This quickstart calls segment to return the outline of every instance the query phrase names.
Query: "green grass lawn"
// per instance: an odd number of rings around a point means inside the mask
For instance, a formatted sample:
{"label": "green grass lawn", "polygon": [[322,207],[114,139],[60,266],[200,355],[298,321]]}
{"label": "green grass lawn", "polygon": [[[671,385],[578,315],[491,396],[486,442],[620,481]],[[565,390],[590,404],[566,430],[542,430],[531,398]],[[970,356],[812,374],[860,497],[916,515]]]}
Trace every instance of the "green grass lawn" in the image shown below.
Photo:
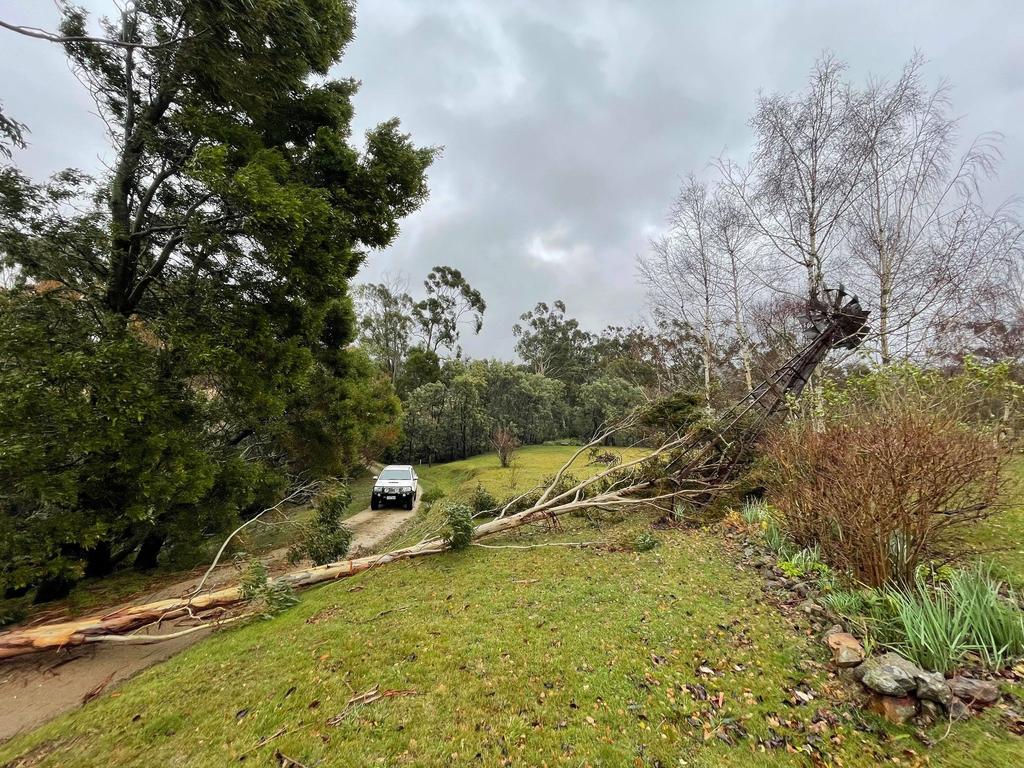
{"label": "green grass lawn", "polygon": [[[503,469],[495,453],[484,454],[460,461],[430,466],[420,465],[415,468],[424,489],[439,489],[449,497],[467,498],[478,482],[500,500],[529,490],[551,475],[578,450],[578,446],[548,445],[535,445],[521,448],[516,452],[511,466]],[[570,472],[578,478],[588,477],[606,468],[602,465],[590,464],[586,450],[573,465]],[[611,447],[600,450],[614,452],[627,460],[644,454],[641,449]]]}
{"label": "green grass lawn", "polygon": [[[284,765],[277,753],[306,766],[797,766],[823,764],[856,767],[927,764],[939,768],[1019,765],[1024,758],[1024,742],[995,723],[996,709],[970,722],[929,731],[938,744],[927,750],[911,730],[886,727],[846,702],[849,687],[830,674],[823,650],[808,628],[765,600],[757,575],[740,566],[717,530],[657,530],[658,547],[640,554],[624,546],[649,527],[649,518],[635,517],[599,526],[583,517],[564,518],[560,530],[528,532],[487,543],[509,545],[601,540],[619,545],[611,548],[470,549],[384,567],[305,592],[300,603],[277,617],[221,633],[45,727],[0,746],[0,765],[23,766]],[[507,480],[486,456],[419,471],[425,487],[442,482],[453,496],[476,484]],[[522,451],[540,478],[571,449],[543,446]],[[351,698],[375,688],[392,694],[362,706],[347,706]],[[813,697],[801,702],[795,689]]]}
{"label": "green grass lawn", "polygon": [[[468,501],[472,496],[478,484],[487,490],[500,502],[530,490],[555,474],[562,465],[573,457],[580,446],[571,446],[544,444],[524,447],[518,450],[510,467],[502,467],[496,453],[483,454],[464,460],[430,466],[422,465],[415,466],[422,492],[440,491],[447,500]],[[438,507],[425,504],[411,523],[382,542],[377,550],[383,551],[414,543],[427,536],[437,535],[445,523]],[[589,477],[601,471],[606,466],[591,463],[587,452],[583,452],[568,472],[578,478]],[[600,450],[614,452],[627,460],[643,455],[642,449],[610,447]]]}
{"label": "green grass lawn", "polygon": [[1006,502],[1006,508],[967,533],[964,538],[970,547],[982,553],[985,558],[1000,566],[1004,575],[1017,587],[1024,589],[1024,459],[1018,458],[1010,463],[1010,485]]}

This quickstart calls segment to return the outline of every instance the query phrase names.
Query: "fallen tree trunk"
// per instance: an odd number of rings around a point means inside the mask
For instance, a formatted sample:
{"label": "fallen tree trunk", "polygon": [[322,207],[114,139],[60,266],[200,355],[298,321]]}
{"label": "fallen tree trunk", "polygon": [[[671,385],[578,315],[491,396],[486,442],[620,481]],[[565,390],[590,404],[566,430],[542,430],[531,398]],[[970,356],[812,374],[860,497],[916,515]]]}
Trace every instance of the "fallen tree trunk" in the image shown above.
{"label": "fallen tree trunk", "polygon": [[[152,625],[217,608],[228,608],[247,601],[239,585],[211,592],[125,607],[113,612],[71,621],[11,630],[0,634],[0,660],[47,650],[56,650],[99,642]],[[677,492],[650,498],[634,498],[630,496],[650,484],[643,481],[626,484],[614,484],[607,490],[587,498],[578,486],[519,513],[485,522],[475,528],[472,535],[473,541],[509,531],[530,523],[553,518],[589,507],[630,504],[654,504],[661,500],[678,496]],[[408,547],[387,552],[294,571],[275,578],[274,582],[294,588],[302,588],[352,576],[370,569],[398,561],[444,552],[451,548],[444,538],[432,538]],[[580,485],[587,487],[608,475],[610,470]]]}
{"label": "fallen tree trunk", "polygon": [[[760,410],[764,419],[778,410],[789,396],[798,394],[829,350],[837,346],[855,347],[864,336],[866,315],[855,298],[844,304],[845,293],[839,290],[832,305],[818,304],[812,317],[816,338],[723,415],[714,429],[706,425],[669,437],[664,444],[641,457],[604,470],[564,491],[558,489],[569,468],[589,447],[602,444],[609,435],[636,424],[629,419],[581,447],[544,488],[534,504],[522,512],[507,514],[523,495],[499,511],[496,518],[474,527],[471,542],[504,533],[528,524],[591,508],[621,508],[636,504],[671,508],[677,499],[703,496],[722,487],[734,468],[736,444],[750,438],[750,427],[744,428],[740,437],[730,433],[751,411]],[[103,641],[166,621],[213,609],[228,608],[247,601],[241,586],[126,607],[110,613],[72,621],[9,630],[0,634],[0,660]],[[348,577],[382,565],[446,551],[452,547],[444,538],[431,538],[406,548],[299,570],[278,577],[272,581],[296,589]]]}

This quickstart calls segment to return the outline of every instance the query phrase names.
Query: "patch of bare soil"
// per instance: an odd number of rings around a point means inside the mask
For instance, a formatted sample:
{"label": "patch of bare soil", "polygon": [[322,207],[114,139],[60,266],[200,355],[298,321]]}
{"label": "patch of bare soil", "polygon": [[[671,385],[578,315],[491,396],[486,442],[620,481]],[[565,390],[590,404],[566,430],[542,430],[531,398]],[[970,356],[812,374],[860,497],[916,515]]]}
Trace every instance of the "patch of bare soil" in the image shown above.
{"label": "patch of bare soil", "polygon": [[[0,742],[19,733],[39,726],[57,715],[86,703],[121,682],[149,667],[161,662],[210,635],[213,629],[204,629],[190,634],[150,645],[108,644],[79,647],[67,651],[35,655],[0,663]],[[352,555],[369,550],[397,530],[417,513],[419,498],[411,510],[365,510],[346,519],[344,524],[353,530]],[[195,590],[205,569],[199,569],[188,579],[170,584],[150,593],[138,596],[130,602],[147,602],[186,595]],[[237,582],[240,573],[229,563],[217,567],[207,579],[203,590],[213,590]],[[262,556],[272,574],[282,573],[300,567],[287,562],[288,548],[280,548]],[[138,633],[167,634],[185,629],[197,622],[186,617]]]}

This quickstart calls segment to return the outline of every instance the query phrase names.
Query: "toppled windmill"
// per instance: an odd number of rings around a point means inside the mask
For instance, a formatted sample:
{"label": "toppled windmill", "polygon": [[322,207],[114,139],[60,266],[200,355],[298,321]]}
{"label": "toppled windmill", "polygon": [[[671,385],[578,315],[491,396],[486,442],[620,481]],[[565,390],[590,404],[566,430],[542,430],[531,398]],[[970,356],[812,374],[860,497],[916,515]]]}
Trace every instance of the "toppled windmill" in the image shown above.
{"label": "toppled windmill", "polygon": [[[636,417],[624,421],[582,446],[545,487],[535,489],[497,511],[497,516],[473,528],[472,542],[586,508],[669,507],[680,501],[705,498],[722,488],[736,469],[737,446],[757,435],[771,416],[802,391],[816,368],[833,348],[856,348],[867,334],[867,311],[841,288],[824,291],[824,300],[812,302],[808,315],[809,342],[774,373],[716,419],[715,425],[699,424],[675,431],[659,446],[640,457],[605,469],[567,488],[565,480],[570,467],[589,448],[603,443],[613,433],[636,425]],[[109,641],[152,643],[200,628],[162,635],[139,635],[130,633],[183,616],[202,617],[206,612],[242,604],[247,599],[240,585],[214,591],[125,607],[115,611],[75,620],[15,629],[0,633],[0,660],[38,652]],[[298,588],[346,577],[393,562],[443,552],[452,547],[444,538],[430,538],[406,548],[295,571],[274,578],[279,585]]]}

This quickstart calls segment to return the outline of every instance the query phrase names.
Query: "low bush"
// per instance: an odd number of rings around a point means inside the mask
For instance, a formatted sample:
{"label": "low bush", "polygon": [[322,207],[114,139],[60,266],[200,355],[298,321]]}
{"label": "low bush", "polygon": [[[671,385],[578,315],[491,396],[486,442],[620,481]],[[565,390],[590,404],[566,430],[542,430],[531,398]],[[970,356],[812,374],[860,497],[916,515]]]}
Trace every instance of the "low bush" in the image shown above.
{"label": "low bush", "polygon": [[453,550],[461,550],[467,548],[471,542],[474,527],[472,509],[467,505],[459,503],[445,502],[443,511],[445,519],[445,540]]}
{"label": "low bush", "polygon": [[446,494],[441,488],[431,488],[423,491],[420,495],[420,503],[424,505],[431,505],[444,498],[445,498]]}
{"label": "low bush", "polygon": [[856,408],[822,424],[799,421],[777,434],[768,449],[767,490],[783,532],[799,546],[819,546],[825,561],[871,587],[893,582],[912,585],[917,567],[948,543],[948,534],[992,514],[1003,490],[1005,453],[986,432],[966,426],[953,411],[936,410],[916,401],[904,400],[867,408]]}
{"label": "low bush", "polygon": [[820,551],[816,546],[800,550],[792,554],[787,559],[779,561],[779,566],[786,576],[793,578],[820,577],[829,573],[830,569],[821,559]]}
{"label": "low bush", "polygon": [[319,498],[314,504],[315,512],[312,522],[302,526],[302,539],[289,550],[288,558],[293,564],[307,558],[318,566],[341,559],[348,553],[353,536],[352,531],[341,523],[351,501],[347,488]]}
{"label": "low bush", "polygon": [[499,507],[499,502],[491,492],[478,482],[472,493],[469,503],[475,513],[479,513],[487,511],[492,511]]}
{"label": "low bush", "polygon": [[638,534],[633,541],[633,547],[636,552],[644,552],[652,550],[658,545],[658,540],[649,532],[645,531]]}

